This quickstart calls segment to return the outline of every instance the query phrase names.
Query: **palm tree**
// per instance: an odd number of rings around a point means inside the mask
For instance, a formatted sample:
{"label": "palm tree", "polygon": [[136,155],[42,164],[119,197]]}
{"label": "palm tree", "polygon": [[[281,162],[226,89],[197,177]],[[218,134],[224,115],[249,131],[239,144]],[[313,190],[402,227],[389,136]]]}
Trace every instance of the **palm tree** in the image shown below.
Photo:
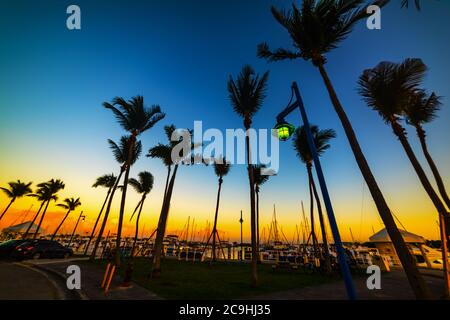
{"label": "palm tree", "polygon": [[46,203],[40,219],[36,230],[34,234],[33,239],[37,239],[36,238],[39,232],[46,213],[49,205],[52,200],[56,202],[58,198],[56,194],[61,190],[65,188],[65,184],[61,180],[57,179],[52,179],[48,181],[43,183],[37,184],[38,188],[44,188],[44,201],[46,201]]}
{"label": "palm tree", "polygon": [[[175,150],[173,149],[178,145],[179,141],[172,139],[172,134],[178,129],[174,125],[166,126],[164,129],[169,140],[169,144],[165,145],[158,144],[156,149],[151,147],[148,156],[161,159],[168,169],[168,177],[170,176],[170,178],[166,184],[166,190],[164,196],[160,215],[158,223],[154,248],[154,254],[151,274],[153,278],[161,275],[161,258],[163,247],[163,243],[170,207],[173,190],[178,169],[180,164],[187,164],[192,162],[192,150],[198,147],[194,144],[191,144],[191,153],[187,155],[178,155],[180,159],[176,160],[172,158],[172,154]],[[184,128],[183,132],[191,136],[190,139],[192,142],[192,130],[185,130]],[[170,168],[173,163],[173,171],[171,177],[170,174]],[[170,161],[168,158],[170,153]]]}
{"label": "palm tree", "polygon": [[112,104],[106,102],[102,105],[113,112],[117,120],[124,130],[130,133],[130,141],[127,160],[125,163],[125,171],[121,203],[120,207],[116,245],[115,263],[118,267],[120,264],[120,252],[121,236],[127,189],[131,164],[137,136],[153,127],[158,122],[164,118],[165,114],[161,112],[160,106],[154,105],[151,107],[146,107],[144,104],[144,98],[141,96],[136,96],[127,101],[120,97],[113,98]]}
{"label": "palm tree", "polygon": [[20,198],[31,193],[32,191],[30,187],[32,183],[33,182],[26,183],[22,182],[19,180],[15,181],[17,182],[8,182],[9,188],[10,189],[1,187],[0,189],[5,193],[7,197],[11,199],[9,203],[0,216],[0,221],[8,210],[14,201],[18,198]]}
{"label": "palm tree", "polygon": [[419,59],[407,59],[399,64],[388,62],[382,62],[372,69],[365,70],[359,80],[359,91],[367,105],[377,112],[386,123],[390,125],[394,133],[398,138],[417,174],[424,188],[435,207],[440,214],[445,217],[448,213],[444,205],[432,186],[407,139],[406,131],[400,123],[400,118],[406,105],[411,101],[410,97],[415,95],[415,92],[423,79],[427,69],[424,63]]}
{"label": "palm tree", "polygon": [[[362,151],[352,125],[335,91],[331,81],[325,69],[326,58],[325,54],[336,48],[349,34],[358,21],[367,17],[366,7],[363,0],[345,0],[339,1],[317,0],[304,0],[300,9],[294,3],[291,11],[284,12],[272,7],[272,13],[275,18],[288,32],[297,51],[293,51],[282,48],[272,52],[266,43],[260,44],[258,48],[258,56],[273,61],[302,58],[307,61],[311,61],[314,66],[318,68],[329,94],[333,106],[341,122],[359,168],[365,180],[380,215],[392,241],[416,297],[421,298],[429,298],[429,292],[405,243],[395,223],[394,218]],[[372,3],[381,7],[389,1],[379,0]]]}
{"label": "palm tree", "polygon": [[216,262],[216,245],[217,227],[217,223],[219,208],[221,189],[223,181],[223,177],[227,175],[231,167],[231,165],[224,157],[220,157],[222,158],[215,159],[213,164],[215,173],[218,178],[218,191],[217,196],[215,213],[213,229],[211,234],[212,236],[212,261]]}
{"label": "palm tree", "polygon": [[[154,181],[153,175],[150,172],[144,171],[138,174],[139,180],[131,178],[128,183],[134,188],[136,192],[142,195],[140,200],[136,209],[139,207],[137,216],[136,220],[136,224],[135,235],[131,251],[131,256],[133,257],[135,247],[138,236],[139,224],[140,217],[142,209],[144,205],[145,200],[148,194],[152,190]],[[131,217],[130,221],[133,218]]]}
{"label": "palm tree", "polygon": [[[317,205],[324,249],[325,267],[327,272],[331,272],[331,263],[324,219],[321,204],[312,171],[313,163],[313,157],[310,151],[304,126],[297,128],[295,134],[293,144],[299,158],[305,165],[307,170],[309,183],[310,195],[310,200],[313,204],[313,194]],[[311,127],[311,131],[316,149],[319,156],[321,156],[330,146],[329,141],[337,136],[333,129],[319,130],[318,126],[312,125]],[[314,233],[314,226],[313,211],[311,211],[311,229]],[[315,236],[313,233],[313,242]],[[313,205],[310,206],[313,210]]]}
{"label": "palm tree", "polygon": [[[108,202],[100,229],[93,249],[90,256],[90,260],[95,260],[97,250],[102,238],[104,232],[111,208],[113,199],[123,174],[126,170],[126,163],[128,160],[128,152],[130,149],[130,145],[131,141],[129,136],[122,136],[118,145],[112,140],[108,139],[108,142],[112,151],[116,161],[120,164],[120,170],[119,174],[116,179],[110,193]],[[140,141],[136,141],[131,160],[130,165],[134,164],[139,157],[141,153],[142,149],[142,145]],[[117,247],[117,251],[118,251],[120,247]]]}
{"label": "palm tree", "polygon": [[250,136],[249,129],[251,128],[252,118],[260,108],[266,95],[267,84],[269,73],[265,72],[261,78],[258,74],[257,75],[251,66],[245,65],[242,69],[236,80],[236,81],[230,76],[228,84],[229,97],[234,110],[237,114],[243,118],[244,127],[246,130],[246,139],[247,165],[250,189],[251,228],[252,262],[251,266],[252,272],[252,286],[257,286],[258,281],[257,270],[258,254],[256,230],[255,194],[255,189],[250,142]]}
{"label": "palm tree", "polygon": [[51,238],[52,241],[68,216],[70,212],[76,210],[76,208],[80,206],[81,205],[80,198],[75,199],[73,198],[65,198],[63,204],[58,204],[57,206],[61,207],[67,210],[67,211],[63,219],[56,229]]}
{"label": "palm tree", "polygon": [[171,138],[174,131],[175,133],[176,127],[173,125],[166,125],[164,129],[166,136],[170,144],[163,144],[159,143],[159,144],[149,149],[147,157],[160,159],[167,168],[167,175],[165,185],[164,193],[164,197],[166,196],[170,176],[172,168],[174,164],[171,156],[172,150],[176,143],[176,142],[172,141]]}
{"label": "palm tree", "polygon": [[96,188],[100,186],[107,188],[108,188],[107,194],[103,203],[100,211],[95,222],[90,236],[87,244],[85,248],[84,255],[87,255],[87,252],[90,244],[95,234],[96,228],[97,226],[104,209],[111,192],[117,178],[114,174],[105,174],[105,175],[98,177],[92,187]]}
{"label": "palm tree", "polygon": [[263,184],[267,182],[269,178],[269,175],[262,174],[262,170],[266,168],[266,166],[264,165],[253,165],[253,171],[255,188],[256,202],[256,226],[257,242],[258,254],[257,259],[258,257],[258,262],[261,262],[259,253],[260,247],[260,242],[259,221],[259,200],[260,188]]}
{"label": "palm tree", "polygon": [[441,98],[434,93],[433,93],[428,96],[425,91],[420,90],[410,96],[410,100],[404,108],[403,112],[406,117],[406,122],[411,125],[416,129],[416,133],[419,139],[423,153],[432,172],[441,196],[448,208],[450,208],[450,200],[445,187],[443,180],[437,167],[431,155],[428,150],[426,139],[426,132],[422,125],[428,123],[436,118],[436,114],[439,110],[441,106]]}

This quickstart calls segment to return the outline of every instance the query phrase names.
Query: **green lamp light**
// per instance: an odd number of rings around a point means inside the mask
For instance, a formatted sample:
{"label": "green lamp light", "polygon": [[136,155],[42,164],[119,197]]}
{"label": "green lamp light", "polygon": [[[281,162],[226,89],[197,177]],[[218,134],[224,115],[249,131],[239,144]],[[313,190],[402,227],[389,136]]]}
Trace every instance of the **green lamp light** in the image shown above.
{"label": "green lamp light", "polygon": [[283,121],[278,122],[275,127],[276,131],[277,129],[278,138],[279,140],[284,141],[288,140],[291,137],[295,130],[295,127],[292,125],[283,120]]}

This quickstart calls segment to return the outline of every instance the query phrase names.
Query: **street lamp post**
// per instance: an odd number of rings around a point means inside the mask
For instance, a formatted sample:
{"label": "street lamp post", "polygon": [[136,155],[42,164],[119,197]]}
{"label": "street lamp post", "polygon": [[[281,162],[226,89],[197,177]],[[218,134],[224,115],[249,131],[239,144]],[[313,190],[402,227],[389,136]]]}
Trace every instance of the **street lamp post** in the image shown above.
{"label": "street lamp post", "polygon": [[81,214],[83,214],[83,212],[82,210],[78,218],[75,226],[70,239],[67,245],[68,249],[69,248],[74,236],[76,230],[80,220],[81,218],[84,222],[85,216]]}
{"label": "street lamp post", "polygon": [[286,107],[277,117],[277,124],[275,128],[277,131],[279,139],[285,141],[292,135],[295,129],[293,126],[286,122],[284,118],[292,112],[298,107],[300,111],[307,138],[309,148],[313,157],[315,168],[318,178],[328,217],[334,240],[340,267],[349,299],[353,300],[356,299],[356,294],[349,267],[346,260],[344,250],[338,228],[329,194],[314,141],[310,126],[304,106],[297,83],[293,82],[292,87],[293,95],[295,95],[296,101]]}

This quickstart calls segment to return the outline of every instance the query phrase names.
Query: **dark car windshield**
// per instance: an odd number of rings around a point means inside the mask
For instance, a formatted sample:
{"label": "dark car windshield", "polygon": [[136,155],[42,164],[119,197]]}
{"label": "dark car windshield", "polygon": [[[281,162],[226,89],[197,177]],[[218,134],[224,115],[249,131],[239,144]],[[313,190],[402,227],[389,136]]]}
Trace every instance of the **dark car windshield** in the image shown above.
{"label": "dark car windshield", "polygon": [[10,240],[6,241],[0,244],[0,247],[7,247],[19,244],[23,241],[20,240]]}

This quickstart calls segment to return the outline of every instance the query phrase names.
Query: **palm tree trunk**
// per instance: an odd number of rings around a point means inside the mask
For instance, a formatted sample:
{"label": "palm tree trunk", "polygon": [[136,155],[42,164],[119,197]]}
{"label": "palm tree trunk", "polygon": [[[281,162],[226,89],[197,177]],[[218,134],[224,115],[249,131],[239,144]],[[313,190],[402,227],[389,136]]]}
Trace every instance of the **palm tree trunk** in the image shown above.
{"label": "palm tree trunk", "polygon": [[131,256],[133,259],[134,255],[134,251],[136,244],[138,236],[139,226],[139,222],[141,213],[145,199],[145,194],[142,198],[141,203],[140,201],[140,206],[136,220],[136,224],[135,235],[133,242],[133,243],[131,251]]}
{"label": "palm tree trunk", "polygon": [[47,200],[47,202],[45,206],[44,210],[41,216],[41,218],[37,227],[36,231],[33,236],[33,239],[37,239],[36,238],[38,234],[43,221],[48,207],[50,202],[50,200]]}
{"label": "palm tree trunk", "polygon": [[221,187],[223,180],[221,176],[219,179],[219,185],[218,189],[216,205],[214,222],[212,234],[213,237],[212,242],[212,261],[216,261],[216,243],[217,223],[219,206],[220,199]]}
{"label": "palm tree trunk", "polygon": [[125,171],[125,167],[122,167],[113,187],[111,193],[109,197],[108,203],[102,223],[92,252],[90,256],[91,261],[95,260],[96,254],[96,252],[101,241],[108,218],[110,211],[115,192],[116,191],[121,178],[124,171]]}
{"label": "palm tree trunk", "polygon": [[65,215],[63,219],[56,229],[51,238],[52,241],[55,237],[60,228],[63,224],[66,219],[71,211],[70,208]]}
{"label": "palm tree trunk", "polygon": [[316,188],[311,166],[309,166],[308,169],[308,175],[311,182],[311,185],[314,196],[316,201],[321,229],[323,245],[324,246],[324,250],[325,268],[327,273],[331,273],[331,259],[329,251],[329,247],[326,232],[325,224],[321,205],[320,199]]}
{"label": "palm tree trunk", "polygon": [[169,183],[166,195],[163,201],[163,205],[161,211],[160,218],[158,223],[157,232],[154,248],[154,254],[152,270],[152,277],[158,277],[161,273],[161,257],[162,253],[164,236],[170,207],[170,203],[177,171],[179,165],[175,165],[173,173]]}
{"label": "palm tree trunk", "polygon": [[15,200],[16,199],[14,196],[8,205],[4,210],[2,214],[0,216],[0,222],[1,220],[12,204]]}
{"label": "palm tree trunk", "polygon": [[118,228],[116,242],[115,263],[116,267],[119,267],[121,262],[121,252],[120,248],[121,244],[121,237],[123,221],[125,206],[127,189],[130,171],[131,167],[131,163],[134,151],[134,147],[136,139],[134,134],[130,136],[130,146],[128,152],[128,156],[126,169],[124,179],[120,209],[119,215]]}
{"label": "palm tree trunk", "polygon": [[171,166],[168,166],[167,175],[165,186],[164,197],[166,196],[168,186],[169,182],[169,180],[171,172]]}
{"label": "palm tree trunk", "polygon": [[26,239],[28,235],[31,228],[39,215],[40,211],[41,211],[43,206],[45,202],[46,201],[42,201],[40,206],[39,209],[28,227],[26,231],[22,237],[22,239]]}
{"label": "palm tree trunk", "polygon": [[84,255],[87,255],[87,252],[91,242],[95,234],[95,231],[101,216],[108,199],[112,189],[112,185],[108,190],[107,194],[104,201],[100,211],[97,217],[95,222],[90,236],[87,244],[85,248]]}
{"label": "palm tree trunk", "polygon": [[324,67],[323,63],[318,63],[317,65],[326,87],[335,110],[341,122],[359,168],[363,176],[388,233],[392,241],[416,298],[421,299],[430,299],[430,294],[428,288],[418,270],[414,259],[408,249],[395,223],[393,216],[381,191],[362,151],[350,121],[347,116],[337,96],[333,86]]}
{"label": "palm tree trunk", "polygon": [[421,126],[416,126],[416,130],[422,149],[424,155],[428,163],[437,184],[439,192],[447,207],[450,209],[450,200],[445,188],[444,182],[436,165],[428,150],[426,140],[426,136],[425,132]]}
{"label": "palm tree trunk", "polygon": [[398,138],[404,149],[418,177],[429,197],[437,210],[442,216],[447,217],[448,213],[444,205],[434,190],[423,169],[410,145],[406,135],[405,130],[395,119],[391,119],[391,126],[395,134]]}
{"label": "palm tree trunk", "polygon": [[246,141],[247,157],[248,171],[250,191],[250,198],[251,220],[251,244],[252,250],[251,273],[251,285],[255,288],[258,284],[258,275],[257,270],[258,256],[256,230],[256,221],[255,198],[255,192],[254,177],[251,151],[249,131],[251,124],[251,120],[248,116],[244,120],[244,126],[246,130]]}

